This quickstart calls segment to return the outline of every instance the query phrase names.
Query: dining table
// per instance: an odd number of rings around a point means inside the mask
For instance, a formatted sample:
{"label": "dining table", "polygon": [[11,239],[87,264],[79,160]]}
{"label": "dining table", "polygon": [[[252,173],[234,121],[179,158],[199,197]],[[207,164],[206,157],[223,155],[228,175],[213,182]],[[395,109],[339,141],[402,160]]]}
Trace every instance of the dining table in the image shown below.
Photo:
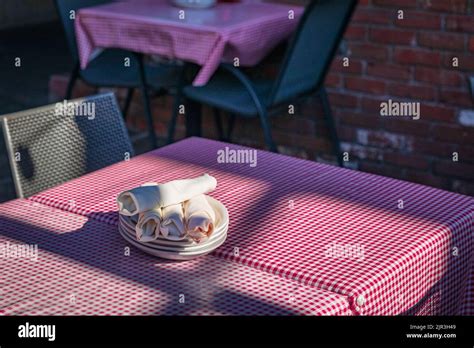
{"label": "dining table", "polygon": [[[209,8],[187,8],[175,6],[168,0],[127,0],[83,8],[78,11],[75,20],[75,33],[81,68],[85,68],[92,59],[106,48],[118,48],[148,56],[155,57],[198,67],[198,71],[192,79],[193,86],[201,86],[207,83],[218,68],[221,62],[231,63],[239,67],[254,67],[270,54],[275,47],[289,38],[295,30],[304,11],[304,7],[291,4],[280,4],[255,0],[246,0],[230,2],[220,2]],[[200,104],[187,100],[186,115],[186,128],[188,136],[201,136],[201,121]]]}
{"label": "dining table", "polygon": [[[0,204],[0,246],[37,245],[37,258],[0,257],[0,315],[322,315],[345,316],[372,315],[473,315],[474,276],[473,230],[474,198],[413,183],[212,140],[192,137],[92,172],[29,197]],[[118,230],[119,217],[116,199],[121,192],[148,182],[167,182],[174,179],[195,177],[208,173],[217,179],[217,189],[209,194],[226,207],[229,215],[228,240],[210,254],[188,261],[175,261],[160,259],[137,249],[121,237]],[[217,160],[222,151],[240,153],[255,151],[255,163]]]}

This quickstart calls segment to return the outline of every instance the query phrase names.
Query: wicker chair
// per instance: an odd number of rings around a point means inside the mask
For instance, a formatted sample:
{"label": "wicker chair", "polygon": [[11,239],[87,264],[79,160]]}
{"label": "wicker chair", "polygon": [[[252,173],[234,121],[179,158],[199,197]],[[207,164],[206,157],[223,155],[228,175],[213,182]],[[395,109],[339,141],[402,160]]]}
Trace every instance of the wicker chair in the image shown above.
{"label": "wicker chair", "polygon": [[16,192],[18,197],[27,197],[46,189],[125,159],[129,156],[133,156],[133,150],[117,101],[112,93],[93,96],[50,105],[6,115],[0,117]]}

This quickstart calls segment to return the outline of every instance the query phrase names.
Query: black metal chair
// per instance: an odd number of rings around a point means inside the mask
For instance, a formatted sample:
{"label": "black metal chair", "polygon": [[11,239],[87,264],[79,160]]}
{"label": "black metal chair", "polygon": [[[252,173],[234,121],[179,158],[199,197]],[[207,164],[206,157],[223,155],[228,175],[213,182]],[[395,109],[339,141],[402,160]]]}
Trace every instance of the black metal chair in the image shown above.
{"label": "black metal chair", "polygon": [[27,197],[41,191],[77,177],[131,157],[134,153],[119,107],[113,93],[98,95],[50,105],[6,115],[0,117],[15,188],[18,197]]}
{"label": "black metal chair", "polygon": [[[143,63],[143,55],[119,49],[106,49],[91,61],[85,69],[80,70],[78,51],[75,37],[74,22],[71,18],[71,11],[76,11],[81,8],[113,2],[109,0],[55,0],[58,13],[65,31],[68,44],[74,60],[74,66],[67,89],[66,99],[70,99],[76,79],[80,78],[90,85],[106,87],[118,87],[129,88],[123,109],[123,115],[126,116],[135,88],[140,88],[142,96],[149,132],[149,137],[153,147],[156,147],[156,139],[152,114],[148,94],[148,88],[156,91],[159,96],[166,94],[168,90],[176,85],[180,68],[174,65],[156,64],[152,66]],[[125,58],[129,58],[130,67],[124,64]]]}
{"label": "black metal chair", "polygon": [[474,102],[474,76],[470,76],[469,79],[469,85],[471,96]]}
{"label": "black metal chair", "polygon": [[[215,111],[221,109],[230,113],[228,137],[230,136],[236,115],[246,118],[259,117],[262,126],[267,147],[272,151],[276,152],[277,148],[272,138],[268,116],[276,112],[284,105],[317,92],[321,100],[327,123],[333,139],[334,149],[338,162],[342,166],[339,142],[327,95],[323,84],[326,73],[341,40],[346,27],[357,2],[356,0],[316,0],[308,5],[288,48],[279,73],[275,80],[252,79],[237,68],[228,64],[222,64],[219,70],[207,85],[200,87],[186,86],[182,92],[184,97],[213,107]],[[177,114],[175,109],[170,129],[174,130]],[[218,111],[215,115],[218,128],[222,131]],[[168,137],[170,143],[174,137],[171,131]],[[221,132],[221,138],[225,138]]]}

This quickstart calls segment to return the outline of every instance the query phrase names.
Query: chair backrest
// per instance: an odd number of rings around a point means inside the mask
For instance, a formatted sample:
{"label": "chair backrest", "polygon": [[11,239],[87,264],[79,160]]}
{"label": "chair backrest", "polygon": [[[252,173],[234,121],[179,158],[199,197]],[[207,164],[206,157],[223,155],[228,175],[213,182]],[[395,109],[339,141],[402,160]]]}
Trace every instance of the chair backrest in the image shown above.
{"label": "chair backrest", "polygon": [[[76,63],[78,60],[78,53],[75,36],[74,21],[75,15],[77,15],[77,10],[86,7],[94,6],[112,2],[112,0],[55,0],[56,8],[64,29],[69,48],[73,57]],[[72,15],[71,11],[74,11],[74,15]]]}
{"label": "chair backrest", "polygon": [[0,118],[16,191],[18,197],[27,197],[43,190],[125,159],[129,156],[133,156],[133,149],[119,107],[113,93],[104,94],[72,100],[2,116]]}
{"label": "chair backrest", "polygon": [[273,89],[270,102],[274,105],[284,102],[296,96],[310,92],[318,88],[324,80],[326,72],[339,45],[346,27],[354,10],[357,0],[313,0],[306,8],[298,27],[292,39],[287,51]]}

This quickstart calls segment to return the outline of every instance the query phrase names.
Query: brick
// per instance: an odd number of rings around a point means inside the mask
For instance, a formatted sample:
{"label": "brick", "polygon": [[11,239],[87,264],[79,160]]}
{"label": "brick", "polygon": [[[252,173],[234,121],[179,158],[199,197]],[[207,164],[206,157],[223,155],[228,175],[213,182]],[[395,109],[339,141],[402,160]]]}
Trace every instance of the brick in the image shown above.
{"label": "brick", "polygon": [[388,44],[411,45],[415,43],[415,39],[416,35],[414,31],[410,31],[397,29],[381,28],[371,28],[369,34],[370,40],[373,42]]}
{"label": "brick", "polygon": [[348,65],[344,66],[343,56],[338,56],[333,59],[330,69],[331,72],[352,73],[357,74],[361,74],[363,70],[363,65],[362,61],[351,57],[347,57],[349,58]]}
{"label": "brick", "polygon": [[443,105],[429,105],[425,103],[420,103],[420,117],[422,120],[435,121],[450,123],[455,122],[456,117],[456,113],[454,108]]}
{"label": "brick", "polygon": [[[470,72],[474,71],[474,55],[472,54],[454,54],[450,53],[444,55],[443,63],[445,67],[455,70],[461,70]],[[455,58],[455,56],[458,60],[458,66],[456,67],[453,66],[453,58]]]}
{"label": "brick", "polygon": [[463,51],[465,47],[465,42],[464,35],[455,33],[429,32],[419,32],[417,37],[417,41],[420,47],[421,46],[438,49],[456,50]]}
{"label": "brick", "polygon": [[410,0],[373,0],[374,5],[383,6],[393,7],[398,9],[403,8],[414,8],[418,7],[416,1]]}
{"label": "brick", "polygon": [[458,152],[459,157],[461,161],[465,162],[465,161],[469,162],[474,163],[474,144],[470,145],[467,144],[463,145],[455,144],[454,147],[454,151]]}
{"label": "brick", "polygon": [[472,52],[474,52],[474,36],[471,36],[469,40],[469,50]]}
{"label": "brick", "polygon": [[459,72],[451,70],[442,70],[438,68],[433,68],[417,66],[415,69],[415,80],[423,82],[431,83],[439,85],[456,87],[461,85],[465,83],[465,77]]}
{"label": "brick", "polygon": [[365,25],[350,24],[344,34],[344,38],[348,39],[349,40],[363,40],[366,38],[367,28]]}
{"label": "brick", "polygon": [[348,89],[363,92],[378,94],[384,94],[386,89],[386,83],[383,81],[364,78],[356,77],[349,77],[349,76],[345,78],[345,87]]}
{"label": "brick", "polygon": [[[312,120],[321,119],[323,118],[323,113],[322,106],[320,100],[317,96],[313,96],[302,102],[295,105],[295,113],[301,117],[307,118]],[[288,111],[283,109],[281,113],[282,115],[286,115]]]}
{"label": "brick", "polygon": [[351,95],[347,93],[342,93],[330,91],[328,94],[331,105],[345,107],[353,108],[357,107],[358,103],[358,97]]}
{"label": "brick", "polygon": [[452,182],[452,186],[450,189],[455,192],[466,195],[474,196],[474,183],[467,181],[459,180],[455,180]]}
{"label": "brick", "polygon": [[383,160],[383,155],[382,150],[375,147],[370,147],[349,143],[342,143],[341,148],[342,152],[347,152],[349,156],[349,161],[353,161],[357,159],[360,160],[366,160],[366,159],[379,161]]}
{"label": "brick", "polygon": [[384,165],[376,163],[369,161],[360,161],[359,165],[359,169],[362,171],[374,174],[380,175],[397,179],[404,179],[404,171],[400,167],[396,166],[388,165]]}
{"label": "brick", "polygon": [[335,88],[340,87],[342,87],[342,83],[343,79],[342,79],[340,74],[330,73],[329,72],[326,76],[326,78],[324,84],[327,86]]}
{"label": "brick", "polygon": [[405,81],[410,79],[411,75],[410,67],[400,65],[381,63],[369,63],[367,66],[367,75],[378,77],[381,77],[393,80],[405,80]]}
{"label": "brick", "polygon": [[474,165],[460,162],[446,161],[439,161],[435,163],[434,169],[436,174],[447,176],[467,179],[471,181],[474,177]]}
{"label": "brick", "polygon": [[467,13],[468,9],[468,5],[467,4],[468,0],[432,0],[428,1],[423,2],[425,8],[429,10],[443,12],[443,13],[447,12],[456,13]]}
{"label": "brick", "polygon": [[352,57],[359,58],[363,59],[367,61],[387,61],[389,57],[389,48],[385,45],[378,45],[367,43],[350,43],[349,47]]}
{"label": "brick", "polygon": [[388,117],[384,117],[384,129],[393,133],[408,134],[418,136],[425,136],[429,133],[431,126],[430,122],[426,122],[419,120],[415,120],[407,118]]}
{"label": "brick", "polygon": [[[65,96],[69,79],[69,75],[65,74],[63,75],[52,75],[49,80],[49,98],[50,102],[54,102],[59,100],[63,100]],[[77,98],[83,97],[97,93],[97,88],[89,85],[81,80],[77,80],[75,84],[72,95],[72,99]]]}
{"label": "brick", "polygon": [[313,135],[301,135],[303,136],[298,136],[293,145],[297,144],[299,147],[310,150],[317,150],[323,152],[332,153],[333,149],[332,148],[332,143],[326,138],[317,137]]}
{"label": "brick", "polygon": [[278,129],[282,129],[292,134],[313,134],[315,129],[315,124],[314,120],[307,119],[299,117],[295,115],[286,115],[284,116],[276,117],[272,119],[272,124],[273,128]]}
{"label": "brick", "polygon": [[474,20],[472,16],[472,15],[450,15],[446,17],[446,29],[450,31],[456,31],[466,33],[466,32],[473,33],[474,33]]}
{"label": "brick", "polygon": [[377,147],[398,149],[396,150],[401,151],[405,151],[410,152],[412,149],[413,137],[408,135],[400,134],[396,134],[384,131],[375,131],[363,129],[356,129],[356,139],[359,144]]}
{"label": "brick", "polygon": [[458,115],[458,120],[457,120],[460,125],[468,127],[474,127],[474,110],[472,109],[468,109],[466,110],[460,110],[459,114]]}
{"label": "brick", "polygon": [[434,125],[432,133],[435,139],[448,142],[455,144],[474,144],[474,129],[466,127],[447,125]]}
{"label": "brick", "polygon": [[429,86],[420,86],[410,85],[398,83],[390,83],[388,87],[388,93],[395,96],[414,99],[415,100],[437,100],[437,91],[435,87]]}
{"label": "brick", "polygon": [[279,153],[285,155],[294,157],[302,159],[308,159],[309,157],[308,152],[303,149],[296,148],[293,146],[285,146],[277,145]]}
{"label": "brick", "polygon": [[377,113],[375,114],[380,115],[381,105],[382,102],[386,102],[388,100],[385,98],[381,98],[379,97],[375,98],[368,96],[363,96],[361,99],[361,109],[368,112],[373,113]]}
{"label": "brick", "polygon": [[423,171],[412,169],[407,169],[405,173],[405,179],[408,181],[424,185],[441,188],[448,188],[448,179],[440,177],[432,174],[427,171]]}
{"label": "brick", "polygon": [[336,110],[335,114],[338,120],[344,124],[352,126],[356,126],[366,128],[379,129],[381,122],[381,116],[375,113],[355,112],[351,110]]}
{"label": "brick", "polygon": [[405,10],[404,13],[404,17],[405,18],[401,19],[395,18],[394,25],[407,28],[426,29],[441,29],[442,17],[438,14],[432,14],[424,12]]}
{"label": "brick", "polygon": [[428,50],[420,49],[409,49],[396,47],[394,53],[394,61],[401,64],[418,65],[430,66],[439,67],[442,61],[442,57],[440,53]]}
{"label": "brick", "polygon": [[425,158],[421,156],[409,154],[404,154],[397,152],[385,152],[383,156],[384,160],[389,163],[402,167],[406,167],[423,170],[427,170],[430,166],[430,162]]}
{"label": "brick", "polygon": [[350,127],[341,125],[337,125],[337,133],[340,140],[340,141],[344,141],[353,142],[356,140],[356,130],[354,127]]}
{"label": "brick", "polygon": [[470,93],[466,90],[455,90],[441,89],[439,100],[444,103],[455,106],[472,107],[473,103]]}
{"label": "brick", "polygon": [[351,21],[355,23],[371,24],[375,24],[388,25],[392,23],[396,15],[395,11],[391,10],[378,9],[370,8],[362,8],[358,6],[355,11]]}
{"label": "brick", "polygon": [[413,152],[420,155],[426,156],[430,156],[440,158],[452,158],[452,153],[454,148],[452,144],[436,140],[429,139],[429,138],[426,134],[421,137],[415,137],[413,145]]}

